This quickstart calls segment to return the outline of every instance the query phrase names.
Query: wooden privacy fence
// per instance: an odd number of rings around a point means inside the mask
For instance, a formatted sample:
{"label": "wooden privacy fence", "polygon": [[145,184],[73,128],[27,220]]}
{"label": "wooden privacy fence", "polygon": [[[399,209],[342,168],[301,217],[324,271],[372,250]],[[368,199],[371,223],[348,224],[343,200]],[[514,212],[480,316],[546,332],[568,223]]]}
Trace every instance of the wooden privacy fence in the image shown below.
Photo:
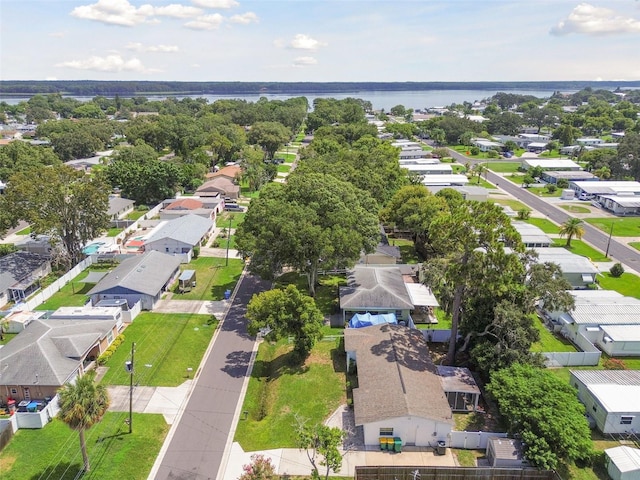
{"label": "wooden privacy fence", "polygon": [[555,471],[541,470],[530,468],[472,468],[450,467],[395,466],[355,466],[355,480],[483,480],[562,480]]}

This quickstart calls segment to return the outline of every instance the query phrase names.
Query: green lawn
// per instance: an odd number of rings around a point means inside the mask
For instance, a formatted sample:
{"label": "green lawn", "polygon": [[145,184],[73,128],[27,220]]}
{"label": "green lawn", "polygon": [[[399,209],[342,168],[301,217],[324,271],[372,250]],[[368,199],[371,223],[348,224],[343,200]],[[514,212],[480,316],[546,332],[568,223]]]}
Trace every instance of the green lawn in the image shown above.
{"label": "green lawn", "polygon": [[147,213],[150,209],[148,208],[145,208],[141,209],[137,209],[132,212],[128,214],[126,218],[129,220],[134,220],[134,221],[139,219]]}
{"label": "green lawn", "polygon": [[187,368],[197,369],[216,328],[217,322],[209,323],[212,317],[208,315],[188,314],[166,314],[143,312],[123,332],[125,339],[105,365],[109,369],[100,382],[107,385],[128,385],[131,379],[123,366],[130,357],[132,342],[135,342],[135,355],[136,371],[134,375],[134,382],[147,386],[176,386],[182,384],[187,378]]}
{"label": "green lawn", "polygon": [[464,165],[458,164],[452,164],[452,170],[453,174],[463,174],[466,172],[466,168]]}
{"label": "green lawn", "polygon": [[[81,477],[86,480],[110,480],[115,477],[129,480],[146,479],[158,454],[169,429],[162,415],[156,414],[133,414],[134,432],[128,435],[128,427],[123,423],[128,413],[107,412],[102,421],[86,432],[87,445],[91,468],[90,472]],[[79,446],[78,434],[61,421],[55,419],[43,429],[20,429],[0,454],[0,471],[4,480],[45,479],[45,478],[71,480],[77,478],[82,465],[82,458]]]}
{"label": "green lawn", "polygon": [[567,205],[560,205],[561,208],[571,213],[589,213],[592,211],[588,208],[580,205],[569,204]]}
{"label": "green lawn", "polygon": [[86,295],[96,284],[81,283],[82,279],[86,278],[90,271],[107,271],[112,269],[112,266],[102,266],[94,265],[83,271],[70,282],[65,285],[48,300],[37,307],[36,310],[55,310],[63,306],[83,306],[87,302],[89,297]]}
{"label": "green lawn", "polygon": [[31,227],[29,226],[17,232],[16,231],[16,235],[29,235],[31,232]]}
{"label": "green lawn", "polygon": [[598,283],[603,289],[614,290],[626,296],[634,297],[640,299],[640,277],[630,273],[623,273],[622,277],[616,278],[612,277],[609,272],[604,272],[603,274],[598,276]]}
{"label": "green lawn", "polygon": [[556,335],[545,327],[542,321],[536,316],[533,320],[534,325],[540,334],[540,340],[532,345],[531,350],[535,352],[577,352],[576,348],[568,341],[561,337]]}
{"label": "green lawn", "polygon": [[416,252],[414,246],[414,241],[407,239],[400,239],[392,238],[388,240],[392,246],[398,246],[400,250],[401,258],[402,263],[407,264],[416,264],[422,262],[419,256]]}
{"label": "green lawn", "polygon": [[549,192],[546,187],[531,187],[527,189],[529,192],[538,196],[545,197],[560,197],[562,193],[562,189],[557,189],[552,193]]}
{"label": "green lawn", "polygon": [[489,189],[494,189],[495,185],[487,181],[483,178],[478,179],[477,175],[476,177],[471,178],[468,185],[471,186],[480,186]]}
{"label": "green lawn", "polygon": [[[237,228],[239,224],[243,222],[246,212],[225,212],[224,216],[217,220],[217,226],[220,228],[227,228],[227,229],[231,226],[232,230],[233,229]],[[231,218],[231,224],[228,222]]]}
{"label": "green lawn", "polygon": [[640,217],[633,217],[619,218],[616,217],[612,218],[588,218],[584,220],[608,234],[611,230],[611,227],[613,223],[613,236],[626,237],[640,237]]}
{"label": "green lawn", "polygon": [[580,240],[572,239],[570,247],[566,247],[566,238],[562,238],[554,239],[554,244],[551,246],[564,248],[575,254],[589,258],[592,262],[605,262],[610,260],[603,253]]}
{"label": "green lawn", "polygon": [[115,228],[109,228],[107,232],[107,236],[110,237],[114,237],[121,233],[124,230],[121,228],[117,228],[113,227]]}
{"label": "green lawn", "polygon": [[521,162],[499,161],[490,161],[487,165],[489,169],[494,172],[503,173],[513,173],[518,172],[519,167],[521,166]]}
{"label": "green lawn", "polygon": [[[226,289],[233,290],[241,274],[244,267],[244,262],[236,258],[230,258],[228,261],[228,266],[225,266],[226,258],[208,257],[200,257],[185,265],[183,269],[190,269],[196,271],[196,287],[189,292],[179,294],[177,281],[172,288],[174,294],[173,298],[183,300],[223,300]],[[226,239],[222,239],[221,248],[226,247]]]}
{"label": "green lawn", "polygon": [[517,173],[513,173],[502,177],[516,184],[521,185],[523,184],[524,176],[524,175]]}
{"label": "green lawn", "polygon": [[314,348],[303,366],[291,364],[290,354],[292,346],[283,341],[276,344],[263,342],[260,346],[242,408],[243,414],[237,428],[234,440],[239,442],[245,451],[251,451],[276,448],[295,448],[295,431],[292,427],[296,422],[296,415],[305,419],[312,424],[321,423],[340,405],[346,402],[345,381],[345,357],[343,349],[337,346],[338,342],[330,341],[320,341]]}
{"label": "green lawn", "polygon": [[525,221],[540,228],[544,233],[551,234],[558,234],[560,230],[560,227],[546,218],[538,218],[532,217]]}
{"label": "green lawn", "polygon": [[282,173],[288,173],[291,169],[291,165],[287,164],[281,164],[277,166],[277,172]]}
{"label": "green lawn", "polygon": [[517,212],[522,209],[530,210],[526,205],[516,200],[511,199],[507,198],[493,198],[488,201],[498,204],[511,207],[515,212]]}
{"label": "green lawn", "polygon": [[640,242],[630,242],[628,245],[638,250],[640,250]]}

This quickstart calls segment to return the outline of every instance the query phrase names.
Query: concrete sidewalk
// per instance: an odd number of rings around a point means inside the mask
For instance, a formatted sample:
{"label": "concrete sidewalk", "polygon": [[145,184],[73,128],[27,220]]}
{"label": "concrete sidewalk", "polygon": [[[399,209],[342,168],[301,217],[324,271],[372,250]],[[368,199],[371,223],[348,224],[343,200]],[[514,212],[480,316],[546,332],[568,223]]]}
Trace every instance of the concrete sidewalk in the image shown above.
{"label": "concrete sidewalk", "polygon": [[[343,454],[342,467],[339,472],[331,474],[335,476],[355,476],[355,466],[457,466],[451,450],[447,449],[445,455],[436,455],[432,448],[404,447],[402,453],[386,452],[377,449],[357,450],[351,450]],[[242,447],[235,441],[232,445],[228,463],[222,480],[237,480],[243,473],[243,465],[250,464],[252,454],[261,454],[271,459],[276,471],[279,475],[300,476],[309,476],[311,471],[311,465],[307,456],[306,450],[292,449],[280,449],[252,452],[244,452]]]}

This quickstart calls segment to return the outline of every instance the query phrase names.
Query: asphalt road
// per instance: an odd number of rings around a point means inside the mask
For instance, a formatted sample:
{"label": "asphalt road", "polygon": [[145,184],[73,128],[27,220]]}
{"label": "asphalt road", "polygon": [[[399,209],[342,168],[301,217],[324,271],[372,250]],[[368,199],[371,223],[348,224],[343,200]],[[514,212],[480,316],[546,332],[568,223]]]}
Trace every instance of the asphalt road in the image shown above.
{"label": "asphalt road", "polygon": [[[640,274],[640,252],[618,241],[613,238],[609,239],[609,235],[585,222],[583,226],[585,232],[582,239],[603,252],[607,251],[608,246],[609,257],[627,266]],[[530,207],[546,216],[551,220],[560,224],[572,217],[561,209],[549,203],[519,186],[492,172],[487,172],[487,180],[496,185],[503,190]],[[452,150],[449,150],[454,158],[460,163],[464,164],[468,162],[472,164],[478,163]],[[612,216],[612,223],[618,217]]]}
{"label": "asphalt road", "polygon": [[238,403],[242,401],[241,392],[253,349],[255,339],[247,335],[245,318],[246,306],[253,294],[269,288],[269,284],[250,275],[242,276],[238,290],[231,306],[221,326],[208,357],[198,376],[193,390],[155,476],[156,480],[192,480],[215,479],[221,466],[225,448]]}

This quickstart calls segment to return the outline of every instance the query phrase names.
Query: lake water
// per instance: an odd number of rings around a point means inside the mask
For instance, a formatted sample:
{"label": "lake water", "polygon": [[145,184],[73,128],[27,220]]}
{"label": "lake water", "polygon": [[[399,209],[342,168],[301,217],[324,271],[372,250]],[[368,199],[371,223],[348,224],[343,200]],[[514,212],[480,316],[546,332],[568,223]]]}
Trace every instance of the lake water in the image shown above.
{"label": "lake water", "polygon": [[[410,91],[358,91],[343,93],[324,93],[320,94],[312,93],[290,95],[274,94],[236,95],[149,95],[145,97],[151,100],[161,100],[170,96],[180,99],[187,97],[194,98],[205,98],[210,103],[223,99],[240,99],[252,102],[258,101],[261,97],[265,97],[269,100],[285,100],[289,98],[303,96],[307,97],[311,104],[315,98],[332,98],[341,99],[352,97],[370,101],[376,110],[383,109],[388,112],[392,107],[399,105],[416,110],[431,107],[439,107],[485,99],[493,96],[499,91],[515,94],[531,95],[541,98],[549,97],[555,92],[551,90],[515,90],[504,89],[500,90],[432,90]],[[29,97],[0,96],[0,100],[12,106],[22,101],[27,101]],[[74,96],[78,101],[89,101],[94,97],[86,96]]]}

